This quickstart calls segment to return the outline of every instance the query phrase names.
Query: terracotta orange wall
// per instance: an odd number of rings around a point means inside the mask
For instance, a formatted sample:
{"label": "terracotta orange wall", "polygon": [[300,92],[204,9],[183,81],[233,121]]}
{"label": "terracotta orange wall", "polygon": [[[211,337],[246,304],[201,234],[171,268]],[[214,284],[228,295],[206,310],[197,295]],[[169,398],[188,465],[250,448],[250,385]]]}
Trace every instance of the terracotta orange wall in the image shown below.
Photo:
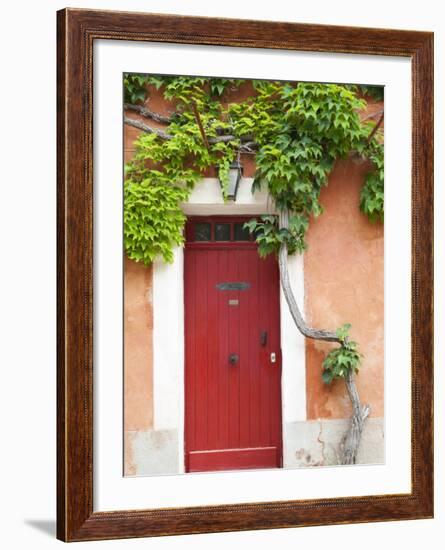
{"label": "terracotta orange wall", "polygon": [[[383,228],[382,223],[372,224],[359,210],[359,194],[367,168],[366,162],[357,163],[350,160],[338,162],[330,178],[328,187],[323,190],[320,199],[325,212],[311,223],[307,236],[308,246],[304,260],[305,298],[305,310],[308,321],[313,327],[335,329],[347,322],[352,323],[351,338],[358,342],[364,356],[357,382],[362,401],[371,404],[371,416],[383,416],[384,350],[383,346],[384,290],[384,251]],[[343,381],[335,381],[329,386],[323,383],[321,377],[321,365],[326,353],[336,345],[306,339],[307,411],[308,419],[325,418],[342,418],[350,415],[350,405]]]}
{"label": "terracotta orange wall", "polygon": [[124,426],[125,431],[144,430],[150,429],[153,424],[153,375],[152,371],[153,351],[152,335],[153,331],[152,300],[152,268],[144,266],[125,258],[124,279]]}

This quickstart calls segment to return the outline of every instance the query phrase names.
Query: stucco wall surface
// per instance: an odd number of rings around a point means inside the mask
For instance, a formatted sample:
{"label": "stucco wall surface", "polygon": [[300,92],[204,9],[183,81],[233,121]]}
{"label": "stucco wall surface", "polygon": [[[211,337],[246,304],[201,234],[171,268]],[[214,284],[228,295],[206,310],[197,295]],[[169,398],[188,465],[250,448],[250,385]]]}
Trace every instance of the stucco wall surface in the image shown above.
{"label": "stucco wall surface", "polygon": [[153,370],[152,366],[153,348],[152,269],[125,258],[124,271],[124,427],[125,431],[142,430],[150,429],[153,424]]}
{"label": "stucco wall surface", "polygon": [[[320,200],[324,209],[323,214],[311,222],[307,236],[308,248],[305,254],[305,311],[309,324],[318,328],[335,329],[348,322],[352,324],[351,338],[359,343],[359,348],[363,356],[361,370],[357,378],[357,384],[362,400],[371,405],[371,416],[382,417],[384,401],[384,244],[383,227],[381,223],[372,224],[359,210],[359,193],[368,167],[364,162],[338,161],[329,179],[329,185],[322,191]],[[327,351],[336,345],[318,341],[306,339],[306,367],[307,415],[309,419],[326,418],[344,418],[350,415],[350,404],[343,381],[339,380],[328,386],[321,380],[321,366]]]}

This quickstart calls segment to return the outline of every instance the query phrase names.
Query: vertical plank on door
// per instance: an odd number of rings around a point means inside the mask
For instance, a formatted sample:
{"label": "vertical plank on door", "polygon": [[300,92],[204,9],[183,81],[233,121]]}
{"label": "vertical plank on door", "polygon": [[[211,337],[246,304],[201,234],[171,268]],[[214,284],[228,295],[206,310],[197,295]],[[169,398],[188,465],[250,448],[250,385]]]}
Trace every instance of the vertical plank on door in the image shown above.
{"label": "vertical plank on door", "polygon": [[217,250],[209,250],[207,253],[207,315],[207,363],[208,367],[207,386],[208,404],[207,419],[208,449],[220,449],[218,420],[219,414],[218,400],[219,373],[220,369],[218,352],[219,332],[218,301],[218,293],[215,288],[218,282],[218,256],[219,254]]}
{"label": "vertical plank on door", "polygon": [[[208,411],[207,372],[208,365],[207,362],[207,346],[208,344],[207,331],[208,322],[207,315],[208,310],[207,305],[207,275],[208,255],[207,251],[200,250],[196,252],[196,263],[195,279],[196,283],[195,308],[197,322],[195,332],[195,357],[194,361],[196,366],[195,390],[194,392],[196,401],[195,434],[197,448],[207,449],[208,442],[207,417]],[[199,396],[198,400],[195,396]]]}
{"label": "vertical plank on door", "polygon": [[[239,343],[240,359],[239,370],[240,390],[240,404],[239,408],[240,414],[239,420],[240,428],[240,448],[253,447],[252,442],[250,422],[250,405],[252,392],[250,367],[251,363],[251,358],[250,354],[255,343],[250,340],[255,337],[250,324],[249,311],[255,308],[255,303],[252,299],[252,285],[248,290],[239,292],[239,317],[241,338]],[[251,285],[251,271],[252,265],[250,259],[253,254],[257,255],[256,250],[248,250],[244,251],[238,251],[239,257],[239,271],[238,276],[240,281],[248,281]]]}
{"label": "vertical plank on door", "polygon": [[[226,356],[225,367],[228,371],[229,389],[229,444],[230,448],[239,448],[240,444],[239,435],[240,432],[239,427],[240,386],[239,382],[240,374],[240,360],[234,364],[229,363],[228,355]],[[232,353],[239,354],[240,331],[239,306],[229,305],[229,300],[240,300],[240,291],[235,290],[225,291],[226,299],[226,308],[228,320],[229,347],[228,354]],[[239,281],[238,274],[239,250],[234,250],[230,255],[227,270],[226,281]]]}
{"label": "vertical plank on door", "polygon": [[[227,367],[227,355],[229,347],[229,321],[227,313],[227,296],[225,292],[217,291],[218,299],[218,315],[219,323],[218,327],[219,335],[218,358],[219,379],[218,396],[218,400],[219,408],[218,412],[219,440],[220,448],[229,448],[229,371]],[[218,253],[218,282],[222,282],[226,280],[229,260],[229,252],[221,249]]]}
{"label": "vertical plank on door", "polygon": [[[271,344],[277,355],[277,360],[272,371],[270,384],[271,390],[271,420],[272,444],[277,446],[277,465],[282,467],[282,422],[281,399],[281,392],[276,390],[281,388],[282,357],[281,350],[281,343],[279,330],[275,329],[272,334]],[[278,291],[271,294],[270,314],[271,326],[276,327],[280,327],[280,295],[279,291],[280,286],[279,275],[279,269],[276,262],[271,262],[271,270],[272,276],[271,283],[271,287],[278,289]]]}
{"label": "vertical plank on door", "polygon": [[[186,367],[184,376],[185,390],[185,431],[187,435],[185,439],[185,452],[187,457],[188,450],[196,448],[195,427],[195,407],[196,403],[195,394],[195,368],[186,368],[193,364],[195,353],[195,337],[196,325],[195,320],[196,316],[195,299],[195,294],[196,286],[193,284],[186,284],[184,291],[184,300],[187,307],[185,313],[185,332],[184,336],[185,346],[185,361]],[[186,252],[187,256],[185,261],[184,270],[184,277],[185,281],[194,281],[196,270],[196,253],[190,250]]]}

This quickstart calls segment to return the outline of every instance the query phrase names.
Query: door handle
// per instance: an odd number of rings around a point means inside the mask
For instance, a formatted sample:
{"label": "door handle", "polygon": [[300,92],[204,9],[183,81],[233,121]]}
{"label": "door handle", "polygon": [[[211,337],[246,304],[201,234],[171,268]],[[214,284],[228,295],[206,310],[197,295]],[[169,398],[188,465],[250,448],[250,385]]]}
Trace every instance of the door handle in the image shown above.
{"label": "door handle", "polygon": [[268,334],[267,331],[261,331],[260,336],[260,342],[261,346],[266,346],[267,342],[267,338]]}
{"label": "door handle", "polygon": [[233,353],[229,355],[229,363],[233,365],[235,365],[239,360],[239,356],[236,354]]}

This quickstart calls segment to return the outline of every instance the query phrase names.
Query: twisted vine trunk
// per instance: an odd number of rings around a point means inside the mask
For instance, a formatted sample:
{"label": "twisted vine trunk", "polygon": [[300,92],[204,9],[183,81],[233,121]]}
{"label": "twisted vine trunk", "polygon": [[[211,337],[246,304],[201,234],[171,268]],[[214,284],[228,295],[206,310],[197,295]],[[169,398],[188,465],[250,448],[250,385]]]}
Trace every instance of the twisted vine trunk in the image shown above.
{"label": "twisted vine trunk", "polygon": [[345,382],[350,400],[352,404],[353,410],[349,428],[342,440],[341,447],[342,464],[355,464],[364,424],[370,412],[370,407],[367,405],[362,406],[360,400],[355,381],[354,373],[351,370],[345,378]]}
{"label": "twisted vine trunk", "polygon": [[[346,388],[352,405],[352,414],[348,430],[342,439],[341,446],[341,464],[355,464],[365,421],[369,415],[370,409],[368,405],[362,406],[355,382],[355,375],[351,370],[345,379]],[[290,282],[289,278],[287,258],[288,258],[288,251],[286,243],[282,243],[279,252],[279,269],[281,286],[292,317],[298,329],[305,337],[325,341],[342,343],[335,332],[322,329],[316,329],[309,326],[305,321],[296,301]],[[288,212],[286,211],[279,214],[279,227],[288,229],[289,225]]]}

